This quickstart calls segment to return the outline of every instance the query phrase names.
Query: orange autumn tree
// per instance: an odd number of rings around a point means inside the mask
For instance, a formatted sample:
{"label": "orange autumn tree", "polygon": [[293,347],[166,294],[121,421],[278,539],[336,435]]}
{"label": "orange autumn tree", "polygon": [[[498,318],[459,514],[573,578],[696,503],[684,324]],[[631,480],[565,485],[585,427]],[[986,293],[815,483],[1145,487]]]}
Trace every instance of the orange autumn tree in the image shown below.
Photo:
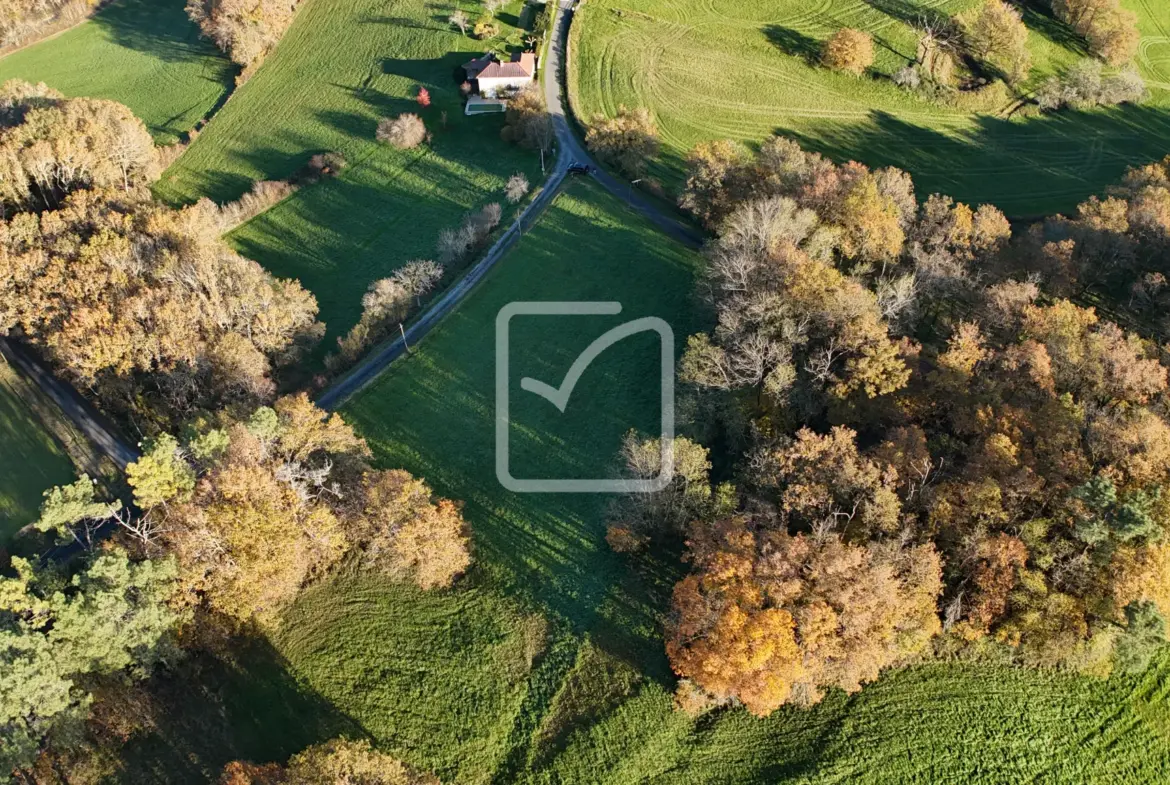
{"label": "orange autumn tree", "polygon": [[824,687],[838,687],[852,693],[878,676],[881,670],[921,653],[940,627],[935,603],[941,588],[941,566],[932,545],[904,548],[888,544],[853,545],[836,536],[816,538],[773,530],[762,520],[740,515],[717,523],[696,534],[690,545],[695,571],[675,587],[672,620],[668,628],[667,652],[675,671],[718,699],[735,698],[760,717],[789,702],[807,704],[819,701]]}

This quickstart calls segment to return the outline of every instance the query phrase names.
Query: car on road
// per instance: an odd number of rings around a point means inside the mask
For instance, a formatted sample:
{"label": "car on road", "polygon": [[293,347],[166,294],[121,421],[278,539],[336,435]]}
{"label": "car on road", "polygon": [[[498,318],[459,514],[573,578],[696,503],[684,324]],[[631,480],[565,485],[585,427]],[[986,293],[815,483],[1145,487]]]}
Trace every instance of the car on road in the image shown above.
{"label": "car on road", "polygon": [[568,167],[568,173],[572,175],[588,175],[592,170],[591,166],[577,162],[575,162]]}

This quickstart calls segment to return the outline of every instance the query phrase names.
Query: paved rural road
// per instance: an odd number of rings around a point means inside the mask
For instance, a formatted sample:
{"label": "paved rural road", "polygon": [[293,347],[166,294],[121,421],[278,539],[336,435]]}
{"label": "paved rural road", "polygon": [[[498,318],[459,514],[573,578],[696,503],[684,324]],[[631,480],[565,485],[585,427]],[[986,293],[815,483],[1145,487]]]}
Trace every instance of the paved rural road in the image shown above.
{"label": "paved rural road", "polygon": [[543,66],[545,75],[544,88],[547,108],[555,123],[558,144],[563,152],[567,151],[573,162],[589,166],[592,177],[608,192],[625,203],[670,236],[693,248],[699,248],[705,240],[701,234],[661,209],[632,188],[631,184],[614,177],[598,166],[572,129],[572,123],[565,111],[564,95],[567,83],[566,57],[569,29],[575,14],[573,0],[560,0],[559,12],[555,21],[554,34]]}
{"label": "paved rural road", "polygon": [[114,461],[120,470],[124,470],[127,464],[138,460],[140,453],[136,447],[125,440],[114,428],[107,418],[99,412],[71,386],[57,378],[35,357],[23,345],[5,338],[0,338],[0,354],[18,368],[46,394],[90,441],[99,450]]}
{"label": "paved rural road", "polygon": [[573,0],[560,0],[552,38],[543,67],[545,96],[548,110],[554,122],[558,151],[553,172],[541,191],[512,226],[493,245],[484,257],[459,281],[423,313],[405,333],[405,341],[400,337],[385,344],[350,372],[324,391],[317,399],[317,405],[324,410],[334,410],[378,377],[387,366],[416,344],[439,322],[457,306],[536,221],[561,188],[569,167],[575,164],[588,166],[592,177],[607,191],[628,205],[667,234],[692,248],[701,247],[703,239],[702,235],[659,208],[633,189],[630,184],[617,179],[599,167],[574,133],[564,108],[565,62],[569,29],[574,15]]}

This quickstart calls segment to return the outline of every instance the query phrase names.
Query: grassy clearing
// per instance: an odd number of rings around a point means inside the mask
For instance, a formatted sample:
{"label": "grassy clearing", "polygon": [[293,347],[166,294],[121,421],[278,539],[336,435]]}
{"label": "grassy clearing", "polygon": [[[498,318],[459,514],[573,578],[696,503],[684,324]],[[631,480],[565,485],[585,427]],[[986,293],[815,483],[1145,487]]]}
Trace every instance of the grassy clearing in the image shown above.
{"label": "grassy clearing", "polygon": [[1164,661],[1139,678],[1103,681],[987,666],[940,665],[914,668],[889,675],[850,698],[836,691],[814,709],[784,709],[761,721],[738,709],[695,722],[671,711],[669,696],[657,684],[646,685],[641,692],[573,736],[546,773],[551,781],[579,782],[591,772],[606,772],[589,780],[604,783],[782,782],[801,783],[988,783],[1020,782],[1137,783],[1164,781],[1170,771],[1170,745],[1167,741],[1167,665]]}
{"label": "grassy clearing", "polygon": [[512,429],[512,473],[518,477],[610,477],[622,435],[632,427],[648,432],[658,426],[660,389],[656,342],[649,334],[634,335],[608,349],[581,379],[564,415],[544,399],[518,389],[518,379],[527,375],[557,385],[579,353],[609,327],[640,316],[657,315],[672,323],[679,338],[693,332],[689,302],[698,257],[658,235],[650,225],[635,219],[591,182],[576,182],[556,200],[538,224],[482,284],[471,299],[452,315],[410,356],[347,405],[344,413],[366,437],[382,465],[403,467],[425,477],[442,494],[467,501],[466,514],[475,531],[477,557],[497,583],[515,588],[584,629],[591,629],[619,565],[602,540],[605,497],[597,494],[517,494],[504,491],[496,480],[494,460],[495,315],[509,302],[524,300],[619,300],[625,307],[619,317],[516,317],[511,325]]}
{"label": "grassy clearing", "polygon": [[183,0],[116,0],[89,20],[52,38],[0,58],[0,81],[17,78],[33,82],[43,81],[67,95],[112,99],[125,104],[145,123],[160,144],[171,144],[208,114],[229,92],[236,69],[211,43],[200,39],[198,28],[186,17]]}
{"label": "grassy clearing", "polygon": [[[522,170],[534,184],[539,178],[539,157],[500,141],[501,116],[463,117],[456,70],[475,53],[483,53],[485,43],[463,36],[445,21],[457,4],[412,0],[305,0],[290,30],[253,78],[240,88],[155,188],[157,195],[175,204],[206,196],[221,202],[238,197],[254,180],[287,178],[317,152],[340,151],[350,164],[340,177],[306,189],[235,231],[229,239],[240,251],[279,275],[298,278],[318,297],[330,347],[359,318],[361,298],[369,283],[412,259],[433,257],[438,231],[457,224],[466,210],[500,199],[507,176]],[[433,135],[432,144],[401,152],[374,141],[378,118],[407,111],[420,113]],[[519,1],[499,12],[505,37],[518,34]],[[422,110],[414,100],[420,85],[429,89],[433,105]],[[473,19],[478,7],[469,1],[461,3]]]}
{"label": "grassy clearing", "polygon": [[71,482],[74,472],[69,457],[56,440],[49,435],[34,411],[21,395],[22,380],[16,378],[16,372],[0,356],[0,547],[21,528],[37,519],[43,491],[54,485]]}
{"label": "grassy clearing", "polygon": [[[620,105],[649,107],[656,115],[665,147],[651,174],[678,188],[686,152],[702,139],[731,138],[754,142],[773,132],[786,134],[837,159],[856,159],[872,165],[896,165],[913,174],[920,193],[943,192],[968,202],[993,202],[1013,216],[1034,216],[1068,209],[1117,180],[1127,166],[1162,157],[1170,148],[1170,27],[1163,4],[1153,0],[1123,0],[1124,5],[1139,13],[1143,39],[1138,65],[1151,90],[1151,100],[1142,106],[1019,119],[969,113],[928,102],[899,90],[887,77],[916,56],[916,40],[910,24],[922,12],[953,14],[973,4],[973,0],[872,0],[829,0],[814,5],[798,0],[593,0],[583,6],[573,26],[570,90],[576,111],[585,119],[595,113],[614,114]],[[1024,2],[1035,64],[1033,84],[1082,55],[1079,43],[1048,15],[1046,2]],[[821,42],[843,25],[869,30],[875,37],[877,57],[872,74],[859,80],[815,66]]]}
{"label": "grassy clearing", "polygon": [[544,651],[544,621],[538,616],[522,614],[513,603],[492,592],[464,586],[452,592],[426,594],[410,586],[391,584],[382,576],[356,574],[310,590],[296,603],[274,645],[290,663],[292,672],[347,715],[386,748],[418,765],[442,773],[444,781],[481,782],[500,767],[507,753],[511,731],[524,701],[531,664]]}

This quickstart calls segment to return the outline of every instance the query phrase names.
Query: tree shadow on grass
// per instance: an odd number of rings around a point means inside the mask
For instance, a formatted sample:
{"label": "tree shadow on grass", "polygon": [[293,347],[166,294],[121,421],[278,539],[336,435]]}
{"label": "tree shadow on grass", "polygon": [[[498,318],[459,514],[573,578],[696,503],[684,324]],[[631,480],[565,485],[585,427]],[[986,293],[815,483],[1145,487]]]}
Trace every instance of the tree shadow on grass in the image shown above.
{"label": "tree shadow on grass", "polygon": [[151,716],[154,726],[150,732],[133,738],[122,750],[124,765],[120,778],[125,783],[167,783],[216,781],[225,763],[239,759],[257,762],[282,761],[309,745],[342,735],[357,739],[368,736],[359,724],[338,711],[320,695],[296,682],[285,662],[265,639],[250,637],[233,646],[231,663],[208,653],[194,652],[171,672],[159,674],[146,683],[153,700]]}
{"label": "tree shadow on grass", "polygon": [[[380,24],[411,29],[426,30],[435,30],[434,26],[421,22],[416,18],[379,15],[370,14],[362,17],[359,22],[366,24]],[[432,20],[437,22],[446,20],[435,15]]]}
{"label": "tree shadow on grass", "polygon": [[1028,28],[1037,32],[1051,42],[1085,57],[1089,54],[1085,40],[1074,32],[1070,26],[1055,18],[1050,3],[1045,0],[1022,0],[1018,5],[1022,13],[1023,21]]}
{"label": "tree shadow on grass", "polygon": [[476,56],[467,52],[451,52],[439,58],[427,59],[386,58],[382,62],[382,70],[383,74],[399,76],[409,80],[430,86],[445,86],[436,81],[449,74],[453,84],[461,84],[466,78],[462,66]]}
{"label": "tree shadow on grass", "polygon": [[92,23],[107,31],[111,38],[120,45],[146,53],[166,62],[180,62],[202,60],[219,62],[220,67],[213,77],[217,81],[230,82],[234,67],[227,57],[201,36],[198,28],[185,13],[183,0],[116,0],[93,15]]}
{"label": "tree shadow on grass", "polygon": [[870,7],[905,24],[918,29],[925,23],[935,27],[948,27],[952,21],[950,16],[936,9],[925,6],[920,0],[864,0]]}
{"label": "tree shadow on grass", "polygon": [[768,41],[785,53],[802,59],[811,66],[819,65],[821,59],[822,43],[816,39],[797,30],[777,25],[768,25],[763,29]]}
{"label": "tree shadow on grass", "polygon": [[869,121],[847,125],[839,124],[802,132],[779,129],[775,132],[795,138],[801,145],[839,161],[856,160],[871,166],[896,166],[913,175],[920,197],[936,191],[969,203],[995,203],[1011,218],[1028,219],[1071,210],[1081,201],[1120,180],[1127,168],[1162,158],[1170,144],[1170,112],[1160,108],[1128,105],[1090,111],[1065,111],[1016,121],[985,115],[976,118],[973,128],[950,134],[907,122],[887,113],[872,112]]}

